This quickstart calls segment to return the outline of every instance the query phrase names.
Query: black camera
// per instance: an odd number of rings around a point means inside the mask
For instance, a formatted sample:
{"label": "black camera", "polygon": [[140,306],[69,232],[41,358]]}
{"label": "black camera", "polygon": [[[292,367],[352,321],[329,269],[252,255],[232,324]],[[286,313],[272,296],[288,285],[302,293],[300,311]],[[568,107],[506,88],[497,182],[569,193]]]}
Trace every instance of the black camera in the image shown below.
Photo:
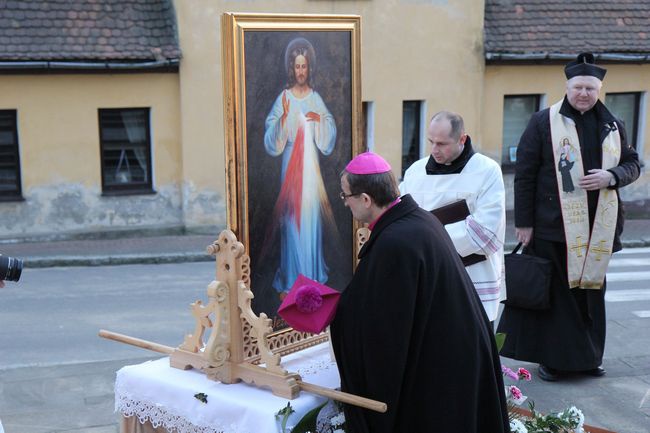
{"label": "black camera", "polygon": [[7,256],[0,255],[0,280],[15,281],[19,281],[23,267],[23,260]]}

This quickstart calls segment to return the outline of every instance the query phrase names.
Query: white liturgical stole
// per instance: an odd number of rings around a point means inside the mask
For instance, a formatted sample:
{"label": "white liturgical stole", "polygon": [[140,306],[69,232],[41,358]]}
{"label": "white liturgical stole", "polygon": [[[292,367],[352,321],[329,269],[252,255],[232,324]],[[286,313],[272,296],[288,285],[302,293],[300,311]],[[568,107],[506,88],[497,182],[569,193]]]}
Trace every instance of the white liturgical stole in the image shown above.
{"label": "white liturgical stole", "polygon": [[[574,120],[559,113],[563,100],[550,107],[551,138],[567,249],[567,267],[569,288],[600,289],[603,283],[608,264],[611,257],[618,212],[617,192],[613,189],[600,189],[597,206],[592,232],[589,232],[589,219],[587,191],[578,186],[578,180],[585,176],[579,142]],[[608,169],[618,165],[621,153],[621,141],[618,128],[612,127],[602,144],[602,169]]]}

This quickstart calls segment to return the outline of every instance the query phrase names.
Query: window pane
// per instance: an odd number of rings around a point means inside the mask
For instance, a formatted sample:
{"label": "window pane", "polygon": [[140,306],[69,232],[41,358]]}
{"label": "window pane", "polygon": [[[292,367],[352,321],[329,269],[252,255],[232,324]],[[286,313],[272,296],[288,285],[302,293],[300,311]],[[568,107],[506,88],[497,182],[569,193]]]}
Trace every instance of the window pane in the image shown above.
{"label": "window pane", "polygon": [[20,198],[22,193],[21,191],[20,162],[17,137],[17,114],[15,110],[0,110],[0,199],[4,200]]}
{"label": "window pane", "polygon": [[9,129],[5,129],[5,127],[4,126],[0,126],[0,146],[13,146],[15,145],[14,140],[14,132],[13,128]]}
{"label": "window pane", "polygon": [[410,166],[413,163],[419,159],[420,151],[420,123],[421,101],[403,101],[403,132],[402,155],[402,168],[401,173],[403,178],[404,173]]}
{"label": "window pane", "polygon": [[503,121],[503,136],[502,165],[513,165],[516,161],[516,149],[520,138],[526,127],[531,115],[539,109],[539,95],[521,95],[517,96],[504,96]]}
{"label": "window pane", "polygon": [[610,93],[606,95],[605,102],[606,106],[613,114],[624,122],[629,142],[636,148],[636,144],[638,115],[638,109],[639,93]]}
{"label": "window pane", "polygon": [[99,109],[103,186],[104,190],[134,190],[151,189],[151,178],[150,174],[151,156],[148,121],[149,117],[149,109]]}
{"label": "window pane", "polygon": [[16,171],[12,169],[8,169],[0,168],[0,194],[9,193],[14,193],[16,188],[15,188],[17,181]]}

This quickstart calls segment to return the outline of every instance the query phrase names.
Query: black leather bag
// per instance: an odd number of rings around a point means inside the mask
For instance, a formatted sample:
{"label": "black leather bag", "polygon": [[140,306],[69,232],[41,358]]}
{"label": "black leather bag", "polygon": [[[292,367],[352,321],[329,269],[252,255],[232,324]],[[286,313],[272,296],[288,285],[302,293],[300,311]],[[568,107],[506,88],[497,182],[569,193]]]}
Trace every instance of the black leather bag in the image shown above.
{"label": "black leather bag", "polygon": [[511,253],[504,256],[507,299],[501,302],[509,307],[519,308],[533,310],[544,310],[550,308],[550,287],[552,272],[552,265],[550,260],[535,256],[533,251],[529,248],[525,248],[520,255],[516,253],[521,247],[523,243],[519,243]]}

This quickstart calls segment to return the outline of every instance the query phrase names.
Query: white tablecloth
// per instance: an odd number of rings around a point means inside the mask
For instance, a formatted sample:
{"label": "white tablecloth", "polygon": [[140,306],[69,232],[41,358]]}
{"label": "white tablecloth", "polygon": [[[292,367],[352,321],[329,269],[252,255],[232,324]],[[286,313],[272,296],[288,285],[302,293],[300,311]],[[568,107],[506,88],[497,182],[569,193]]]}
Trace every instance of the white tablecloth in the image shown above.
{"label": "white tablecloth", "polygon": [[[115,408],[125,416],[136,416],[141,422],[150,421],[154,427],[163,426],[168,430],[175,429],[180,433],[198,432],[203,433],[275,433],[279,432],[275,414],[287,404],[288,400],[274,395],[268,390],[241,383],[228,385],[209,380],[203,373],[195,370],[185,371],[169,367],[169,358],[165,358],[125,367],[118,371],[115,386]],[[289,371],[299,373],[304,381],[331,388],[339,387],[340,381],[335,363],[331,358],[329,344],[325,343],[282,358],[282,366]],[[307,412],[326,400],[322,397],[302,392],[299,397],[290,401],[295,412],[289,419],[288,425],[293,425]],[[207,395],[207,405],[193,396],[199,392]]]}

